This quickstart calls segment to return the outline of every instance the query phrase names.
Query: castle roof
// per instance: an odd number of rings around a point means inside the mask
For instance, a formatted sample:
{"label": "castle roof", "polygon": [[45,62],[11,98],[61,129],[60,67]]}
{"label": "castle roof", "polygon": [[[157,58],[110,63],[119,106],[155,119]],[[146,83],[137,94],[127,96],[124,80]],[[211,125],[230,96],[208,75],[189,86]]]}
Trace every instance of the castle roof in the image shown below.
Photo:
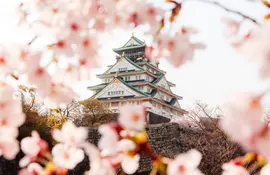
{"label": "castle roof", "polygon": [[113,49],[113,51],[118,52],[116,53],[131,49],[140,48],[141,48],[145,47],[145,43],[133,35],[132,35],[130,39],[121,47]]}
{"label": "castle roof", "polygon": [[112,68],[118,64],[118,62],[125,60],[134,66],[138,69],[143,71],[144,69],[144,68],[130,60],[129,58],[123,55],[120,59],[118,59],[116,63],[110,67],[107,71],[102,74],[99,75],[109,74],[108,73],[110,72],[110,70],[114,69]]}
{"label": "castle roof", "polygon": [[[117,76],[118,77],[116,77],[109,83],[104,87],[103,88],[103,89],[107,89],[105,88],[115,83],[120,83],[122,84],[131,90],[135,92],[141,96],[149,97],[148,96],[150,95],[148,94],[143,92],[137,89],[125,82],[122,78]],[[91,98],[95,98],[98,97],[99,93],[100,94],[102,90],[98,92],[91,97]],[[91,88],[90,86],[89,90]]]}

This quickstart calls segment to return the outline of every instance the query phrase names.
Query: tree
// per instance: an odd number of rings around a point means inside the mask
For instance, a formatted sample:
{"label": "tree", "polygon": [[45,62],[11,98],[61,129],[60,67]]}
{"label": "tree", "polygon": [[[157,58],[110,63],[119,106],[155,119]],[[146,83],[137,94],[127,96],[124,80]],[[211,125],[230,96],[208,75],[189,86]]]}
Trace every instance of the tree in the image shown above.
{"label": "tree", "polygon": [[222,170],[222,165],[232,159],[243,154],[244,153],[238,144],[231,142],[225,133],[220,129],[219,124],[219,120],[222,115],[222,111],[217,107],[211,107],[206,104],[201,102],[197,102],[194,108],[190,109],[187,115],[187,119],[192,121],[197,129],[199,137],[191,137],[189,141],[186,141],[191,144],[189,148],[191,148],[194,146],[202,153],[203,159],[200,168],[207,174],[221,174]]}
{"label": "tree", "polygon": [[95,99],[91,98],[85,100],[80,102],[80,103],[83,107],[83,117],[81,121],[75,123],[80,125],[81,126],[96,126],[102,124],[107,123],[114,120],[114,116],[110,109],[106,107],[103,103]]}

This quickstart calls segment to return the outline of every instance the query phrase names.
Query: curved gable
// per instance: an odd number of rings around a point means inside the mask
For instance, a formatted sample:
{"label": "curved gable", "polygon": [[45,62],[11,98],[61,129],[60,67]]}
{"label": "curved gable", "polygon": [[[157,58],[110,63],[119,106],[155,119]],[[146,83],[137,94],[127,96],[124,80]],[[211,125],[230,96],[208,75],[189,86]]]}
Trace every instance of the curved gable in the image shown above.
{"label": "curved gable", "polygon": [[121,57],[112,67],[105,72],[105,74],[108,74],[117,72],[139,70],[144,70],[143,68],[137,65],[127,58],[125,57]]}
{"label": "curved gable", "polygon": [[145,94],[144,93],[139,91],[134,88],[129,86],[123,82],[123,81],[118,78],[116,78],[110,82],[108,85],[99,92],[92,97],[99,99],[97,98],[107,98],[123,96],[134,96],[138,97],[141,96],[145,96]]}

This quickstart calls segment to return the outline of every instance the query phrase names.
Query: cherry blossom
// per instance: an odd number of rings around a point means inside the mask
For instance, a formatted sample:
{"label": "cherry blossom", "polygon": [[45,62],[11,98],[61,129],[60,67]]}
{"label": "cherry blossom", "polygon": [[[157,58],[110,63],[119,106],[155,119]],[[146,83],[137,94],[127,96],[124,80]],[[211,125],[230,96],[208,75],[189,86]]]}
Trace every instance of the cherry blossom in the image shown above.
{"label": "cherry blossom", "polygon": [[0,128],[3,127],[10,127],[16,129],[23,124],[25,120],[25,116],[22,110],[20,101],[13,99],[13,96],[14,88],[4,80],[0,80]]}
{"label": "cherry blossom", "polygon": [[17,138],[18,134],[18,129],[13,127],[9,127],[3,126],[5,127],[0,127],[0,137],[3,138],[15,138],[13,139]]}
{"label": "cherry blossom", "polygon": [[103,125],[99,127],[99,131],[102,136],[99,141],[98,144],[99,148],[103,151],[100,153],[104,156],[108,155],[112,155],[116,154],[119,138],[118,134],[117,133],[110,125]]}
{"label": "cherry blossom", "polygon": [[27,167],[27,168],[20,170],[19,175],[43,175],[44,173],[43,167],[39,164],[37,163],[30,163]]}
{"label": "cherry blossom", "polygon": [[132,174],[136,172],[136,171],[139,167],[139,165],[140,155],[136,153],[135,148],[136,150],[136,145],[133,141],[126,139],[122,139],[124,140],[119,141],[119,148],[118,146],[119,152],[122,152],[122,154],[120,154],[121,163],[121,167],[122,167],[124,172],[128,174]]}
{"label": "cherry blossom", "polygon": [[225,28],[226,26],[224,33],[225,36],[228,37],[232,37],[237,35],[239,31],[240,27],[240,23],[241,24],[239,21],[233,20],[234,19],[224,17],[223,19],[222,17],[222,22],[226,25]]}
{"label": "cherry blossom", "polygon": [[192,149],[194,150],[191,150],[186,153],[184,153],[179,155],[173,160],[168,164],[167,171],[168,175],[177,175],[175,174],[184,175],[202,175],[202,174],[197,168],[200,163],[202,157],[201,153],[196,150]]}
{"label": "cherry blossom", "polygon": [[252,30],[244,36],[242,40],[234,44],[236,48],[239,52],[243,54],[244,57],[253,62],[261,66],[261,74],[264,78],[270,75],[269,68],[270,65],[269,60],[270,55],[269,52],[269,43],[270,33],[269,31],[270,25],[267,23]]}
{"label": "cherry blossom", "polygon": [[10,160],[14,159],[19,151],[19,142],[14,138],[1,137],[0,140],[0,156],[4,156],[6,159]]}
{"label": "cherry blossom", "polygon": [[121,126],[122,125],[124,128],[137,131],[141,131],[144,129],[146,120],[145,111],[144,107],[143,106],[129,105],[125,105],[127,106],[123,106],[120,110],[120,114],[118,120]]}
{"label": "cherry blossom", "polygon": [[96,159],[95,161],[91,162],[91,167],[90,171],[86,172],[85,175],[116,175],[115,169],[107,159]]}
{"label": "cherry blossom", "polygon": [[264,166],[260,172],[260,175],[268,175],[270,172],[270,168],[269,164],[268,164]]}
{"label": "cherry blossom", "polygon": [[85,153],[89,156],[90,162],[90,170],[85,173],[87,175],[116,175],[115,167],[113,165],[110,159],[109,159],[105,157],[102,158],[99,150],[93,145],[88,143],[89,144],[85,144],[84,147]]}
{"label": "cherry blossom", "polygon": [[266,125],[262,121],[263,110],[261,104],[261,96],[256,94],[250,94],[245,93],[241,94],[237,94],[237,103],[235,100],[235,96],[233,96],[227,100],[226,105],[225,117],[223,117],[220,124],[222,128],[226,131],[233,140],[240,143],[247,149],[254,150],[254,151],[258,149],[257,144],[260,142],[267,141],[267,138],[263,139],[267,130]]}
{"label": "cherry blossom", "polygon": [[70,147],[67,145],[61,144],[57,144],[57,145],[53,147],[52,152],[53,160],[55,164],[61,167],[67,168],[68,169],[72,169],[80,162],[84,159],[84,151],[75,147]]}
{"label": "cherry blossom", "polygon": [[49,89],[49,94],[47,96],[55,103],[59,105],[63,104],[67,104],[71,102],[76,96],[72,89],[62,84],[59,84],[51,83],[50,90]]}
{"label": "cherry blossom", "polygon": [[223,175],[241,175],[239,174],[244,175],[249,175],[249,173],[246,169],[241,166],[235,165],[236,164],[227,163],[225,165],[224,163],[222,167],[223,169],[224,170],[222,174]]}
{"label": "cherry blossom", "polygon": [[158,40],[158,46],[154,51],[153,55],[157,58],[161,57],[165,58],[175,66],[178,67],[183,64],[187,61],[192,59],[194,55],[194,51],[197,49],[201,49],[205,47],[200,43],[191,43],[190,38],[190,32],[186,29],[185,29],[180,32],[179,32],[174,36],[167,34],[163,34],[159,35]]}
{"label": "cherry blossom", "polygon": [[53,131],[53,136],[56,141],[67,144],[68,145],[75,146],[79,146],[86,142],[87,136],[88,138],[88,133],[86,128],[82,127],[76,127],[71,121],[67,122],[63,125],[61,130],[57,129]]}
{"label": "cherry blossom", "polygon": [[21,142],[21,149],[25,155],[20,161],[20,166],[23,167],[27,166],[28,164],[36,159],[38,155],[40,156],[45,155],[49,153],[48,143],[44,140],[40,138],[39,134],[35,131],[32,131],[32,136],[23,138]]}
{"label": "cherry blossom", "polygon": [[16,128],[20,126],[24,123],[25,119],[25,115],[22,112],[21,106],[19,102],[15,100],[4,101],[6,102],[0,100],[0,105],[1,103],[0,110],[0,127],[9,127]]}

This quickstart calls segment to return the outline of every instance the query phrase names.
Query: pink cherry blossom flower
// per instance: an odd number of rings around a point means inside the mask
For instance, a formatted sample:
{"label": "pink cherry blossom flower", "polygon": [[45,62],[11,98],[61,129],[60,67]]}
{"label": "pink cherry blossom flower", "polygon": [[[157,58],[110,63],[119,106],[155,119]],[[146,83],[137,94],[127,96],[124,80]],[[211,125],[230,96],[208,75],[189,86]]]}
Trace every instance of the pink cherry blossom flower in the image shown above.
{"label": "pink cherry blossom flower", "polygon": [[144,129],[146,120],[145,111],[144,107],[142,106],[131,105],[127,105],[122,107],[121,106],[120,113],[118,120],[121,126],[122,125],[124,128],[137,131],[141,131]]}
{"label": "pink cherry blossom flower", "polygon": [[106,157],[102,157],[99,150],[93,145],[89,143],[87,143],[83,145],[85,152],[89,157],[90,161],[90,167],[91,167],[89,171],[84,174],[89,175],[116,175],[116,172],[114,167],[112,163],[113,163],[110,159]]}
{"label": "pink cherry blossom flower", "polygon": [[56,141],[67,144],[68,145],[75,146],[79,146],[85,143],[88,136],[88,132],[86,128],[82,127],[76,127],[71,121],[67,122],[63,125],[61,130],[57,129],[56,128],[53,132],[53,137]]}
{"label": "pink cherry blossom flower", "polygon": [[268,77],[270,74],[269,68],[270,64],[270,56],[269,47],[270,31],[269,33],[270,25],[266,23],[252,30],[243,37],[243,39],[238,42],[234,43],[234,45],[239,52],[247,59],[253,62],[258,64],[261,68],[261,73],[262,77]]}
{"label": "pink cherry blossom flower", "polygon": [[25,115],[22,112],[21,106],[18,101],[12,100],[4,102],[0,100],[0,127],[11,127],[16,128],[20,126],[24,123],[25,119]]}
{"label": "pink cherry blossom flower", "polygon": [[84,174],[89,175],[116,175],[116,173],[114,167],[112,167],[112,166],[108,160],[99,160],[101,161],[96,161],[92,163],[91,162],[91,167],[90,171],[89,171]]}
{"label": "pink cherry blossom flower", "polygon": [[133,155],[135,156],[130,156],[126,154],[123,154],[121,157],[122,161],[121,159],[121,166],[124,172],[128,174],[133,174],[138,170],[139,166],[140,155],[139,154]]}
{"label": "pink cherry blossom flower", "polygon": [[16,128],[20,126],[24,123],[25,119],[25,116],[22,110],[20,101],[16,100],[13,99],[13,92],[14,90],[11,85],[10,85],[5,81],[0,80],[0,128],[3,127],[7,127]]}
{"label": "pink cherry blossom flower", "polygon": [[0,137],[3,138],[7,138],[11,139],[9,138],[15,138],[13,139],[17,138],[18,134],[18,129],[14,127],[11,127],[4,126],[0,127]]}
{"label": "pink cherry blossom flower", "polygon": [[59,166],[64,168],[71,169],[75,168],[76,165],[84,159],[84,151],[75,147],[71,147],[67,145],[61,144],[57,144],[57,145],[53,147],[52,152],[53,160],[55,164]]}
{"label": "pink cherry blossom flower", "polygon": [[51,83],[50,91],[48,95],[49,99],[53,101],[55,103],[59,105],[63,104],[67,104],[71,102],[76,96],[72,89],[63,85],[64,84],[59,84]]}
{"label": "pink cherry blossom flower", "polygon": [[242,24],[238,21],[234,20],[233,19],[224,17],[223,19],[222,17],[222,21],[226,26],[224,34],[226,37],[230,37],[235,36],[238,34],[240,28],[240,24]]}
{"label": "pink cherry blossom flower", "polygon": [[223,167],[223,171],[222,175],[249,175],[249,173],[246,169],[241,166],[235,165],[236,164],[227,163],[225,164],[223,164],[222,169]]}
{"label": "pink cherry blossom flower", "polygon": [[[257,141],[261,142],[263,137],[266,126],[262,121],[263,110],[261,104],[261,95],[242,93],[244,94],[237,94],[231,97],[233,98],[227,100],[226,104],[225,117],[223,117],[220,123],[221,126],[233,140],[239,143],[247,149],[257,151]],[[237,95],[237,101],[234,99]]]}
{"label": "pink cherry blossom flower", "polygon": [[173,160],[168,164],[167,171],[168,175],[202,175],[202,174],[198,169],[201,159],[202,158],[201,153],[196,150],[192,149],[194,150],[191,150],[186,153],[180,154]]}
{"label": "pink cherry blossom flower", "polygon": [[21,149],[25,155],[20,161],[20,166],[23,167],[27,166],[28,164],[36,159],[38,155],[44,155],[48,153],[48,144],[45,140],[41,139],[39,135],[36,131],[32,131],[32,136],[23,138],[21,142]]}
{"label": "pink cherry blossom flower", "polygon": [[102,156],[112,155],[116,154],[119,138],[119,137],[116,131],[109,125],[102,125],[99,127],[99,131],[102,136],[101,137],[98,143],[98,147],[102,150],[101,151]]}
{"label": "pink cherry blossom flower", "polygon": [[25,168],[21,170],[20,169],[19,175],[43,175],[45,173],[42,166],[37,163],[31,163],[26,167],[28,168]]}
{"label": "pink cherry blossom flower", "polygon": [[158,39],[158,46],[154,51],[153,55],[155,56],[153,57],[161,57],[165,58],[175,66],[178,67],[183,64],[187,61],[192,59],[194,55],[194,51],[197,49],[201,49],[205,47],[202,44],[198,43],[191,43],[189,36],[190,35],[188,31],[184,32],[179,32],[174,36],[173,36],[166,34],[161,34]]}
{"label": "pink cherry blossom flower", "polygon": [[261,175],[266,175],[270,174],[270,165],[268,164],[266,165],[261,169],[260,174]]}
{"label": "pink cherry blossom flower", "polygon": [[51,81],[51,77],[45,68],[39,66],[35,68],[34,67],[33,71],[32,71],[27,74],[28,76],[28,80],[30,84],[38,86],[37,87],[37,91],[42,97],[46,97],[49,93]]}
{"label": "pink cherry blossom flower", "polygon": [[115,169],[112,165],[108,159],[95,159],[95,160],[90,162],[90,167],[91,167],[89,171],[84,174],[86,175],[116,175],[116,173]]}
{"label": "pink cherry blossom flower", "polygon": [[[269,60],[269,45],[268,40],[270,36],[270,32],[269,31],[270,25],[266,23],[266,24],[263,25],[256,28],[252,30],[243,38],[242,42],[237,45],[237,49],[242,53],[249,59],[253,61],[258,62],[262,61]],[[258,49],[253,49],[256,48]]]}
{"label": "pink cherry blossom flower", "polygon": [[1,137],[0,140],[0,156],[4,156],[6,159],[10,160],[14,159],[19,151],[19,142],[15,139],[17,138],[13,138]]}
{"label": "pink cherry blossom flower", "polygon": [[122,139],[119,143],[118,148],[119,152],[121,152],[120,156],[121,162],[121,166],[124,172],[128,174],[132,174],[136,172],[136,171],[139,167],[139,165],[140,155],[136,153],[135,148],[136,150],[136,144],[132,141],[128,139]]}

